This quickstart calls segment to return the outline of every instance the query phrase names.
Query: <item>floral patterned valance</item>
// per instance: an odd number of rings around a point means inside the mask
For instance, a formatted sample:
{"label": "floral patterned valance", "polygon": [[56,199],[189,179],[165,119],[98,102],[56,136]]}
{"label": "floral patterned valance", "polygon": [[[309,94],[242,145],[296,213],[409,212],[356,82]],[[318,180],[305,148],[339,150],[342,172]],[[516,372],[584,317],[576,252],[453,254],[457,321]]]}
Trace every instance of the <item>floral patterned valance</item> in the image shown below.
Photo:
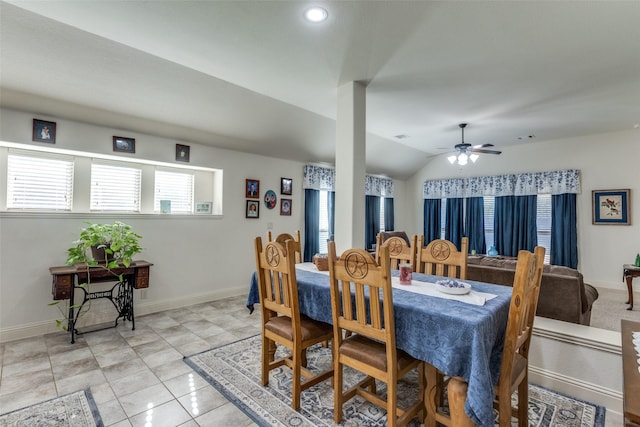
{"label": "floral patterned valance", "polygon": [[[335,168],[312,165],[305,165],[303,175],[303,189],[310,189],[335,191]],[[367,175],[365,178],[365,194],[369,195],[389,197],[393,197],[394,193],[394,185],[392,179]]]}
{"label": "floral patterned valance", "polygon": [[383,196],[391,199],[394,195],[394,187],[393,180],[386,178],[378,177],[367,175],[365,178],[365,194],[375,196]]}
{"label": "floral patterned valance", "polygon": [[568,170],[515,174],[479,177],[425,181],[423,187],[423,198],[428,199],[455,198],[490,196],[496,196],[549,194],[580,193],[580,170]]}

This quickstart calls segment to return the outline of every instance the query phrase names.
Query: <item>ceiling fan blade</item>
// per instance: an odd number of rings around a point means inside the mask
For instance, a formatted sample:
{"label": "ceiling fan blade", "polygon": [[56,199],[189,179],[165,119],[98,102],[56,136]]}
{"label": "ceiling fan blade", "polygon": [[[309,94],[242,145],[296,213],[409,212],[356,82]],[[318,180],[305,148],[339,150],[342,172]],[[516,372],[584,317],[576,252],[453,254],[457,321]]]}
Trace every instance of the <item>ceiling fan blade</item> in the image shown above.
{"label": "ceiling fan blade", "polygon": [[497,155],[501,154],[501,151],[494,150],[476,149],[472,149],[471,152],[476,153],[489,154],[493,154]]}
{"label": "ceiling fan blade", "polygon": [[495,146],[493,145],[495,144],[486,143],[485,144],[475,145],[473,147],[474,149],[481,148],[487,148]]}

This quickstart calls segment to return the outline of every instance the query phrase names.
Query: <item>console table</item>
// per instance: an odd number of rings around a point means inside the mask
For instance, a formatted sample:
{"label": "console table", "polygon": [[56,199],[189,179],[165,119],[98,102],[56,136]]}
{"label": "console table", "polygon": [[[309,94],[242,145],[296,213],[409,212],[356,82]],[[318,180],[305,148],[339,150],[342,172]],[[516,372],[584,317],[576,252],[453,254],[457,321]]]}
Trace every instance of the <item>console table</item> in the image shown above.
{"label": "console table", "polygon": [[634,277],[640,277],[640,267],[636,267],[631,264],[623,264],[623,281],[626,281],[628,292],[628,299],[627,304],[631,305],[626,310],[633,310],[633,294],[632,281]]}
{"label": "console table", "polygon": [[623,364],[623,408],[626,427],[640,426],[640,399],[637,397],[640,396],[640,365],[638,361],[639,354],[635,350],[632,340],[632,336],[633,332],[640,332],[640,322],[634,322],[622,319],[621,324],[622,350]]}
{"label": "console table", "polygon": [[[116,327],[119,319],[132,321],[132,330],[135,330],[133,289],[148,288],[151,262],[141,260],[132,262],[129,267],[122,266],[109,270],[101,266],[89,267],[85,264],[51,267],[49,269],[53,279],[52,286],[53,300],[69,300],[69,305],[67,319],[67,329],[71,336],[71,343],[75,343],[75,335],[82,334],[76,328],[76,322],[85,303],[90,300],[104,298],[109,299],[118,311],[114,325],[92,330],[93,331]],[[85,283],[116,282],[110,290],[93,292],[87,289]],[[75,293],[82,290],[82,302],[76,302]]]}

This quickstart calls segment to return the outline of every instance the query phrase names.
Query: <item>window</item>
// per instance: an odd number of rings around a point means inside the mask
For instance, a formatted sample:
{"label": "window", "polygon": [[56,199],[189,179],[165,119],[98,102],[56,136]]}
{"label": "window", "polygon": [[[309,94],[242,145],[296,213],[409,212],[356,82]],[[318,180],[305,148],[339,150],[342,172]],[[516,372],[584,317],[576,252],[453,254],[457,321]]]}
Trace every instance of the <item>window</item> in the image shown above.
{"label": "window", "polygon": [[43,154],[35,155],[24,155],[8,154],[7,208],[14,209],[72,210],[73,181],[73,172],[74,164],[72,160]]}
{"label": "window", "polygon": [[537,214],[536,212],[537,237],[538,245],[546,248],[544,263],[549,265],[550,261],[550,251],[551,235],[552,213],[552,196],[549,194],[539,194],[537,197]]}
{"label": "window", "polygon": [[385,197],[381,195],[380,200],[380,232],[384,232],[385,230]]}
{"label": "window", "polygon": [[156,170],[155,175],[155,187],[154,210],[160,212],[160,200],[171,200],[171,213],[183,213],[188,214],[193,213],[194,174],[171,172],[161,170]]}
{"label": "window", "polygon": [[93,211],[115,211],[140,212],[141,183],[141,168],[115,166],[104,164],[93,163],[91,167],[91,182],[90,209]]}
{"label": "window", "polygon": [[440,221],[441,239],[445,239],[445,235],[446,233],[445,229],[446,223],[446,198],[442,198],[444,199],[441,199],[441,204]]}
{"label": "window", "polygon": [[329,221],[328,198],[328,191],[322,189],[319,193],[319,253],[328,253],[327,241],[329,238]]}
{"label": "window", "polygon": [[487,251],[490,247],[495,245],[494,228],[494,196],[483,196],[484,212],[484,218],[485,240]]}

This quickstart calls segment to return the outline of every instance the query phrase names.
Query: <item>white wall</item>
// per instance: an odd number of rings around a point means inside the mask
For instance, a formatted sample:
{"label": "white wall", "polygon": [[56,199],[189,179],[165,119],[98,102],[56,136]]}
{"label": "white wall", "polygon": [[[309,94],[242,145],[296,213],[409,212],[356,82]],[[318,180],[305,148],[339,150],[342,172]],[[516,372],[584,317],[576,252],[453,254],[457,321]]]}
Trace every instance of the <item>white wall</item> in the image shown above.
{"label": "white wall", "polygon": [[[501,156],[482,155],[477,162],[463,167],[450,165],[445,156],[435,157],[407,183],[409,198],[415,201],[412,210],[413,215],[409,220],[413,228],[412,233],[422,234],[422,183],[426,180],[503,174],[507,173],[532,172],[568,169],[580,169],[582,193],[577,196],[578,242],[579,269],[583,274],[586,282],[598,287],[608,287],[618,289],[627,289],[622,283],[622,264],[634,262],[636,254],[640,251],[640,176],[638,158],[640,150],[640,130],[631,129],[621,132],[592,135],[504,148]],[[631,189],[631,226],[592,225],[592,190]]]}
{"label": "white wall", "polygon": [[[56,148],[112,154],[112,135],[136,138],[136,158],[174,163],[176,143],[190,145],[190,165],[221,169],[224,173],[223,188],[223,215],[215,217],[200,216],[122,215],[77,213],[65,214],[40,214],[0,213],[0,342],[56,330],[54,319],[61,318],[57,308],[47,306],[51,301],[51,278],[48,267],[65,264],[67,250],[87,220],[102,222],[122,221],[133,226],[143,237],[142,244],[145,249],[137,258],[153,262],[149,289],[145,292],[135,292],[137,315],[233,295],[246,295],[251,275],[254,270],[253,238],[258,235],[264,236],[270,226],[275,234],[300,229],[304,233],[303,163],[219,149],[185,141],[167,139],[122,129],[111,129],[48,116],[2,109],[0,113],[0,140],[27,144],[51,146],[31,141],[32,119],[37,118],[57,122]],[[260,219],[245,219],[245,178],[260,179],[262,196],[270,188],[280,197],[280,177],[293,178],[292,216],[279,216],[279,206],[269,211],[261,200]],[[114,319],[108,301],[97,301],[98,308],[84,318],[87,324]],[[408,222],[404,218],[404,183],[396,181],[396,224],[402,226]],[[4,165],[0,175],[4,175],[7,169]]]}

